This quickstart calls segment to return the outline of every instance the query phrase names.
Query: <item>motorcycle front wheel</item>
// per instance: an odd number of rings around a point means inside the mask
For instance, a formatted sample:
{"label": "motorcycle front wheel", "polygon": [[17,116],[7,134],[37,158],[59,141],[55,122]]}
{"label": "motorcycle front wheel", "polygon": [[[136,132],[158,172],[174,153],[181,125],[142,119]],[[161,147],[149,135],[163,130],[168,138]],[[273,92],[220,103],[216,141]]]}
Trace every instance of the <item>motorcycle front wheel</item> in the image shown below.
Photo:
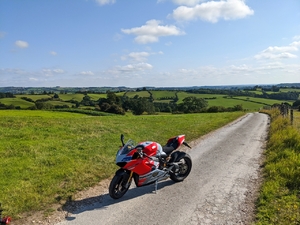
{"label": "motorcycle front wheel", "polygon": [[122,197],[128,190],[130,186],[131,182],[128,183],[128,176],[125,172],[124,174],[116,174],[113,178],[110,184],[109,189],[109,195],[114,199],[118,199]]}
{"label": "motorcycle front wheel", "polygon": [[184,180],[189,174],[191,170],[192,166],[192,161],[189,155],[187,154],[184,155],[184,156],[177,161],[179,165],[179,168],[175,171],[172,173],[170,173],[170,179],[174,181],[175,182],[179,182]]}

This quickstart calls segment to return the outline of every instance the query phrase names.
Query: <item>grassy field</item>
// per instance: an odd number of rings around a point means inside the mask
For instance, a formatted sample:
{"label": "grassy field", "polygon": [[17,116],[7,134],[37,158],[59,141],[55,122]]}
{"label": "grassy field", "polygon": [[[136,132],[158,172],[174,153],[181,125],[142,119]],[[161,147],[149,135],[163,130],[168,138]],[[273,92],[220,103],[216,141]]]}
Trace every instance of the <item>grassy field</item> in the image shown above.
{"label": "grassy field", "polygon": [[43,111],[25,111],[1,110],[0,115],[0,188],[0,200],[4,209],[4,213],[17,218],[25,212],[36,210],[47,209],[51,203],[61,202],[72,197],[74,193],[86,187],[91,186],[103,179],[111,176],[117,168],[114,164],[115,155],[120,145],[119,137],[122,132],[127,137],[138,141],[149,140],[154,140],[163,144],[171,137],[180,134],[185,134],[188,142],[224,125],[244,114],[243,112],[206,114],[165,115],[155,116],[120,116],[92,117],[81,114]]}
{"label": "grassy field", "polygon": [[277,100],[271,99],[259,98],[243,96],[238,96],[234,98],[236,99],[240,99],[246,101],[255,102],[263,104],[271,105],[276,104],[281,104],[283,102],[287,102],[291,104],[295,101],[287,100]]}
{"label": "grassy field", "polygon": [[82,101],[82,100],[84,96],[84,94],[58,94],[60,99],[64,101],[67,101],[74,100],[79,102]]}
{"label": "grassy field", "polygon": [[138,92],[127,92],[126,95],[127,96],[130,98],[132,98],[137,95],[140,97],[149,97],[150,95],[148,91],[140,91]]}
{"label": "grassy field", "polygon": [[34,103],[26,101],[22,99],[18,98],[2,98],[1,100],[0,98],[0,102],[3,104],[8,105],[20,106],[23,109],[25,109],[35,105]]}
{"label": "grassy field", "polygon": [[17,99],[18,98],[21,99],[23,97],[29,98],[33,100],[34,101],[41,99],[48,99],[52,97],[51,95],[43,95],[45,94],[39,95],[33,95],[27,94],[25,95],[15,95]]}

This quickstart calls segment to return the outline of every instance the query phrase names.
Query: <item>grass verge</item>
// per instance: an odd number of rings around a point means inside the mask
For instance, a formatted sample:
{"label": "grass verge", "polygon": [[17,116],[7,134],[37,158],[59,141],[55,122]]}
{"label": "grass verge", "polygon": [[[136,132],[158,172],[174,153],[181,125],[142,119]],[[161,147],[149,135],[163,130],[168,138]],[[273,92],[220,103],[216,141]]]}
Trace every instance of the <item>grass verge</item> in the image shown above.
{"label": "grass verge", "polygon": [[264,171],[264,181],[259,198],[257,202],[257,219],[256,224],[262,225],[277,224],[300,224],[300,133],[295,127],[291,126],[288,118],[283,118],[280,114],[278,110],[272,110],[268,112],[271,117],[271,122],[269,136],[269,140],[267,145],[265,166]]}

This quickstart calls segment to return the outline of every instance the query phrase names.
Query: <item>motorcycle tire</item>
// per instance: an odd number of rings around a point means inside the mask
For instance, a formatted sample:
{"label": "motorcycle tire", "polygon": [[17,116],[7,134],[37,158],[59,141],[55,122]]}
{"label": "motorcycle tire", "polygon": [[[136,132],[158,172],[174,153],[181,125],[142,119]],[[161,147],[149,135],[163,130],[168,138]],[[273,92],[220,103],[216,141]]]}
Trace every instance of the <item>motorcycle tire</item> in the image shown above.
{"label": "motorcycle tire", "polygon": [[192,162],[191,157],[187,154],[186,154],[178,160],[175,162],[182,162],[179,166],[178,170],[177,170],[172,173],[170,173],[170,179],[174,181],[175,182],[180,182],[184,180],[189,174],[191,170],[192,166]]}
{"label": "motorcycle tire", "polygon": [[126,188],[125,184],[126,185],[128,180],[128,176],[123,175],[125,174],[118,175],[120,174],[116,175],[115,175],[112,180],[109,187],[109,195],[114,199],[118,199],[122,197],[128,190],[130,186],[130,183]]}

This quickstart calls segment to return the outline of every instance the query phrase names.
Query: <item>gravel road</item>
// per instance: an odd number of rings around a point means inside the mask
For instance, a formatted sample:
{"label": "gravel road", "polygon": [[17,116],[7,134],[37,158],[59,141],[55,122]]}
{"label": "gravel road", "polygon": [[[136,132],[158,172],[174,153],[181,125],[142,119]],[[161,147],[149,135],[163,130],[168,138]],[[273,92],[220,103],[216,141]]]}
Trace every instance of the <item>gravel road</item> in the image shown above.
{"label": "gravel road", "polygon": [[251,224],[253,217],[254,203],[260,182],[260,166],[268,129],[269,119],[267,115],[258,113],[249,113],[243,117],[197,140],[191,144],[193,148],[188,151],[193,161],[193,168],[187,179],[179,183],[168,180],[163,181],[158,184],[158,192],[154,194],[154,185],[138,188],[133,186],[120,200],[114,200],[109,197],[107,189],[97,197],[90,197],[81,201],[81,207],[74,209],[70,208],[65,219],[56,225],[92,225],[107,224],[111,225],[118,224],[145,224],[202,224]]}

